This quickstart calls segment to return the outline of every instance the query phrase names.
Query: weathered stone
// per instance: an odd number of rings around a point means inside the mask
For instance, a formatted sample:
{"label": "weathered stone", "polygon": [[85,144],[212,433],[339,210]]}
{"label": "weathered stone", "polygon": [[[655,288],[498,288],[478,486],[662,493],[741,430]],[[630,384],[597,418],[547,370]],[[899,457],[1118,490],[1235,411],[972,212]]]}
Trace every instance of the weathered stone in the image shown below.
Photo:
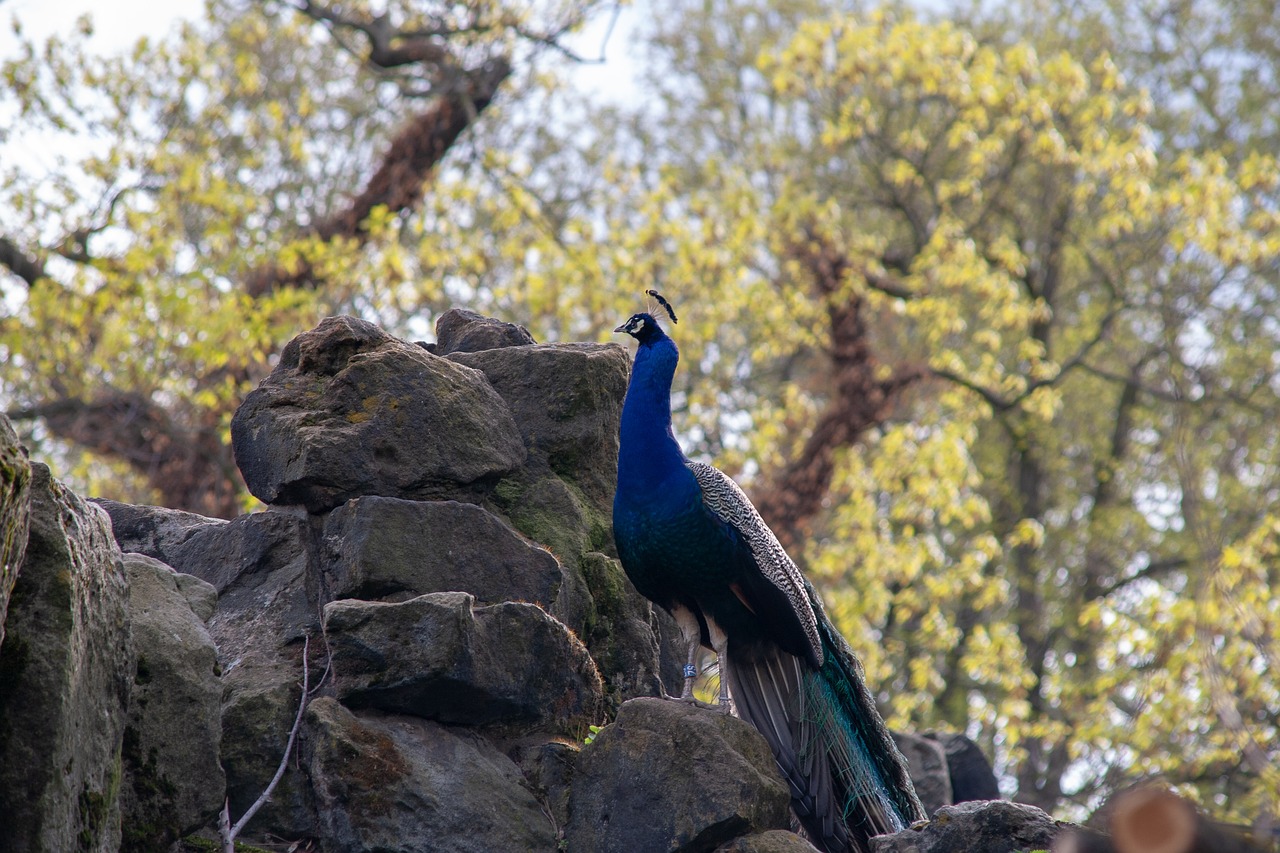
{"label": "weathered stone", "polygon": [[469,592],[483,603],[525,600],[550,609],[561,583],[561,566],[548,551],[531,545],[505,523],[478,506],[450,501],[415,501],[378,497],[356,498],[329,514],[324,525],[324,569],[330,597],[372,599],[450,591]]}
{"label": "weathered stone", "polygon": [[144,554],[170,566],[177,566],[187,561],[188,544],[193,537],[224,526],[229,522],[183,511],[154,506],[126,504],[104,499],[91,500],[104,509],[111,518],[113,535],[122,552]]}
{"label": "weathered stone", "polygon": [[1030,806],[997,800],[967,802],[938,809],[929,822],[917,829],[909,828],[897,833],[872,839],[872,853],[1012,853],[1020,851],[1049,849],[1054,838],[1063,826],[1041,810]]}
{"label": "weathered stone", "polygon": [[957,803],[975,800],[1000,799],[998,783],[990,762],[977,744],[965,735],[957,733],[928,733],[924,736],[937,742],[943,747],[952,790],[952,802]]}
{"label": "weathered stone", "polygon": [[121,751],[134,662],[128,615],[127,589],[121,554],[113,542],[106,514],[59,484],[43,464],[32,464],[30,528],[24,560],[9,605],[6,636],[0,651],[0,805],[6,849],[33,851],[116,851],[120,845]]}
{"label": "weathered stone", "polygon": [[189,587],[199,584],[209,596],[217,596],[210,585],[187,575],[180,575],[161,562],[139,554],[125,554],[124,565],[129,583],[129,604],[137,659],[123,744],[124,780],[122,794],[123,851],[166,851],[173,842],[211,822],[221,808],[225,791],[225,776],[219,763],[222,689],[216,671],[216,649],[202,619],[193,610],[179,586],[179,578],[186,578]]}
{"label": "weathered stone", "polygon": [[7,608],[26,546],[29,520],[30,498],[28,490],[31,474],[27,457],[8,419],[0,413],[0,644],[3,643]]}
{"label": "weathered stone", "polygon": [[[219,590],[219,599],[208,629],[217,646],[223,686],[223,726],[222,759],[233,816],[241,814],[260,794],[275,772],[298,707],[304,638],[321,638],[317,584],[310,574],[312,533],[306,520],[283,512],[269,511],[240,517],[224,526],[206,531],[189,541],[184,565],[174,567],[207,580]],[[313,817],[297,772],[291,770],[249,827],[268,828],[287,837],[299,837],[312,829]],[[322,642],[312,643],[311,665],[317,679],[323,667]]]}
{"label": "weathered stone", "polygon": [[922,736],[907,733],[893,732],[892,736],[898,748],[907,760],[910,777],[926,814],[931,815],[940,807],[953,803],[948,765],[942,746],[935,741]]}
{"label": "weathered stone", "polygon": [[764,738],[747,723],[732,717],[679,702],[656,699],[637,699],[623,704],[614,723],[604,728],[581,753],[576,764],[566,836],[568,849],[596,851],[710,851],[738,836],[790,827],[790,796]]}
{"label": "weathered stone", "polygon": [[817,849],[802,837],[788,830],[771,830],[739,838],[717,848],[716,853],[817,853]]}
{"label": "weathered stone", "polygon": [[629,373],[627,350],[615,344],[565,343],[495,349],[449,355],[449,360],[481,370],[509,406],[532,458],[543,459],[558,476],[575,484],[598,509],[609,512],[615,485],[621,408]]}
{"label": "weathered stone", "polygon": [[477,608],[474,597],[464,592],[432,593],[397,604],[348,600],[329,603],[324,610],[326,635],[330,644],[337,693],[345,704],[425,717],[448,723],[512,725],[558,733],[579,732],[602,717],[603,684],[586,648],[560,623],[533,604],[510,602]]}
{"label": "weathered stone", "polygon": [[436,322],[437,341],[433,351],[440,356],[456,352],[474,352],[499,348],[533,345],[535,341],[527,329],[519,325],[490,318],[466,309],[450,308]]}
{"label": "weathered stone", "polygon": [[235,456],[250,492],[268,504],[301,504],[314,513],[333,508],[353,497],[370,494],[417,499],[453,498],[515,470],[526,459],[524,446],[509,409],[481,374],[393,337],[372,324],[350,317],[332,317],[288,343],[275,370],[246,399],[233,417],[231,432]]}
{"label": "weathered stone", "polygon": [[580,745],[572,745],[559,740],[541,743],[527,744],[516,750],[515,758],[523,774],[541,803],[543,803],[558,829],[564,827],[568,821],[570,792],[572,788],[574,766],[580,751]]}
{"label": "weathered stone", "polygon": [[319,698],[308,705],[303,753],[320,815],[318,831],[323,849],[388,853],[489,853],[493,851],[555,851],[554,829],[513,762],[475,733],[452,730],[424,719],[356,715],[331,698]]}

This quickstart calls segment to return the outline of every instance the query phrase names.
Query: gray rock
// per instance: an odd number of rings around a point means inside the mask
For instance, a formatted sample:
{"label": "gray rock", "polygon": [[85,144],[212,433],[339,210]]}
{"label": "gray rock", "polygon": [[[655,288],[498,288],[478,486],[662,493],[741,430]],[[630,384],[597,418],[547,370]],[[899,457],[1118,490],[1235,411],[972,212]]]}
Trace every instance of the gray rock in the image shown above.
{"label": "gray rock", "polygon": [[613,851],[710,851],[736,837],[790,826],[790,797],[765,740],[747,723],[726,715],[670,700],[638,699],[623,704],[614,723],[604,728],[581,753],[576,764],[566,836],[568,849],[607,853]]}
{"label": "gray rock", "polygon": [[974,800],[988,800],[1001,798],[998,783],[990,762],[977,744],[965,735],[957,733],[927,733],[925,736],[938,742],[944,749],[952,791],[952,802],[956,803]]}
{"label": "gray rock", "polygon": [[817,853],[817,849],[803,838],[792,832],[784,830],[770,830],[765,832],[742,837],[717,848],[716,853]]}
{"label": "gray rock", "polygon": [[125,577],[121,554],[112,539],[107,515],[55,481],[45,465],[32,464],[30,525],[25,557],[9,604],[6,635],[0,651],[0,815],[4,815],[4,840],[8,849],[30,851],[117,851],[121,842],[120,809],[121,752],[134,665]]}
{"label": "gray rock", "polygon": [[216,672],[216,649],[202,619],[192,609],[178,582],[185,577],[188,587],[202,586],[207,596],[217,596],[210,584],[177,572],[161,562],[139,554],[125,554],[124,566],[129,583],[129,604],[137,659],[123,746],[122,851],[164,851],[178,839],[211,822],[221,808],[225,791],[225,776],[219,762],[222,687]]}
{"label": "gray rock", "polygon": [[481,374],[395,338],[370,323],[350,317],[332,317],[292,340],[283,350],[279,365],[244,401],[233,418],[231,427],[234,455],[251,493],[268,504],[303,504],[310,512],[322,512],[361,494],[426,499],[464,496],[518,468],[525,460],[525,447],[507,406]]}
{"label": "gray rock", "polygon": [[189,541],[198,534],[225,526],[229,522],[183,511],[154,506],[126,504],[104,499],[91,500],[104,509],[111,518],[113,534],[122,552],[143,554],[173,567],[185,561]]}
{"label": "gray rock", "polygon": [[552,818],[557,829],[564,827],[568,821],[570,792],[572,788],[574,767],[580,750],[580,745],[573,745],[560,741],[548,741],[517,748],[513,757],[538,798]]}
{"label": "gray rock", "polygon": [[450,360],[480,370],[509,406],[531,456],[546,461],[553,472],[575,484],[598,509],[609,512],[615,485],[621,406],[630,372],[627,351],[616,344],[564,343],[450,354]]}
{"label": "gray rock", "polygon": [[1020,851],[1049,849],[1054,838],[1063,826],[1041,810],[1031,806],[996,800],[967,802],[938,809],[930,821],[919,828],[909,828],[895,834],[872,838],[872,853],[1012,853]]}
{"label": "gray rock", "polygon": [[[304,638],[313,638],[310,663],[316,681],[324,667],[319,594],[312,570],[312,533],[307,520],[283,512],[269,511],[244,516],[192,538],[185,553],[186,563],[175,568],[202,578],[220,590],[215,611],[207,627],[217,646],[223,686],[223,727],[222,758],[234,820],[257,798],[276,770],[298,707]],[[268,828],[286,837],[301,837],[311,830],[314,818],[299,774],[291,768],[269,802],[248,827]]]}
{"label": "gray rock", "polygon": [[7,418],[0,413],[0,645],[4,639],[6,615],[10,598],[25,551],[28,533],[30,498],[28,490],[31,476],[30,467],[25,450],[20,445],[16,434]]}
{"label": "gray rock", "polygon": [[412,718],[356,715],[329,697],[311,702],[306,713],[303,761],[308,768],[320,818],[319,834],[323,849],[388,853],[487,853],[494,851],[555,851],[554,828],[513,763],[487,741],[471,733]]}
{"label": "gray rock", "polygon": [[468,593],[449,592],[424,595],[404,602],[388,603],[347,600],[332,602],[323,609],[338,697],[348,706],[410,714],[449,723],[518,725],[523,728],[574,735],[600,719],[603,709],[603,683],[586,649],[566,628],[535,605],[510,602],[478,608]]}
{"label": "gray rock", "polygon": [[482,602],[525,601],[549,608],[561,584],[561,566],[547,550],[531,545],[505,523],[478,506],[450,501],[411,501],[377,496],[353,499],[328,515],[324,525],[324,569],[330,597],[372,599],[448,591],[467,591]]}
{"label": "gray rock", "polygon": [[926,814],[931,815],[939,808],[953,803],[948,763],[942,746],[936,741],[923,736],[907,733],[891,732],[893,739],[907,761],[910,777]]}
{"label": "gray rock", "polygon": [[459,308],[450,308],[436,322],[437,341],[433,351],[440,356],[456,352],[474,352],[498,348],[533,345],[536,341],[524,327],[484,316],[473,311]]}

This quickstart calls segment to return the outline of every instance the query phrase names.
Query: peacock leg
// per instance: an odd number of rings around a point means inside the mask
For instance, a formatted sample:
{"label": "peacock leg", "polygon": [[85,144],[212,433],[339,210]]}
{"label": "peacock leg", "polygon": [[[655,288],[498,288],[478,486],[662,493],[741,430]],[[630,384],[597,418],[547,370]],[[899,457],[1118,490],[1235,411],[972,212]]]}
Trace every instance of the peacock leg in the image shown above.
{"label": "peacock leg", "polygon": [[720,673],[719,705],[721,710],[726,713],[732,713],[732,705],[729,693],[729,666],[727,654],[728,637],[721,627],[708,614],[706,618],[712,646],[718,658]]}
{"label": "peacock leg", "polygon": [[693,688],[697,673],[696,665],[701,636],[699,623],[696,615],[685,605],[676,603],[671,611],[688,649],[687,662],[683,669],[684,682],[680,699],[688,701],[693,699]]}

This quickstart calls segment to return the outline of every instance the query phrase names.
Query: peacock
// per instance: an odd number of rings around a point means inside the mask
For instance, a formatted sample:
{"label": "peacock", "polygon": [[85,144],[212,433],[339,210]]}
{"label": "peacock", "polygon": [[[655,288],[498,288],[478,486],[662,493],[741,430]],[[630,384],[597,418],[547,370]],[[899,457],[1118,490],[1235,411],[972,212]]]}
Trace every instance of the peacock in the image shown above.
{"label": "peacock", "polygon": [[[924,816],[903,759],[878,713],[853,652],[825,614],[821,601],[739,486],[715,467],[686,458],[672,432],[670,393],[679,355],[677,346],[649,311],[635,314],[615,330],[639,341],[621,417],[617,487],[613,510],[614,537],[623,568],[638,591],[673,615],[689,648],[681,699],[691,701],[699,647],[708,646],[718,655],[721,672],[720,706],[752,724],[767,740],[790,788],[793,811],[809,841],[828,853],[868,850],[871,836],[899,831]],[[674,308],[655,291],[649,291],[676,324]]]}

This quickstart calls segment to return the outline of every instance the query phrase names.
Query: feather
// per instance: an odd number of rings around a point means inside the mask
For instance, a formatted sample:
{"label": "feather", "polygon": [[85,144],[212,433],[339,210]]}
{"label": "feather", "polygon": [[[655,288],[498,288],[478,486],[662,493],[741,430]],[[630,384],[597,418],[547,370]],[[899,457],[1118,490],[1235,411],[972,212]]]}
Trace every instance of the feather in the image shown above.
{"label": "feather", "polygon": [[682,615],[686,623],[707,629],[700,641],[712,643],[720,658],[723,702],[763,734],[789,787],[796,819],[813,844],[828,853],[866,853],[872,836],[898,830],[924,816],[902,758],[879,715],[855,655],[827,617],[817,595],[737,484],[713,466],[686,459],[671,430],[670,391],[679,351],[650,314],[636,314],[617,328],[640,341],[623,409],[613,522],[615,540],[624,569],[638,590],[659,605]]}

